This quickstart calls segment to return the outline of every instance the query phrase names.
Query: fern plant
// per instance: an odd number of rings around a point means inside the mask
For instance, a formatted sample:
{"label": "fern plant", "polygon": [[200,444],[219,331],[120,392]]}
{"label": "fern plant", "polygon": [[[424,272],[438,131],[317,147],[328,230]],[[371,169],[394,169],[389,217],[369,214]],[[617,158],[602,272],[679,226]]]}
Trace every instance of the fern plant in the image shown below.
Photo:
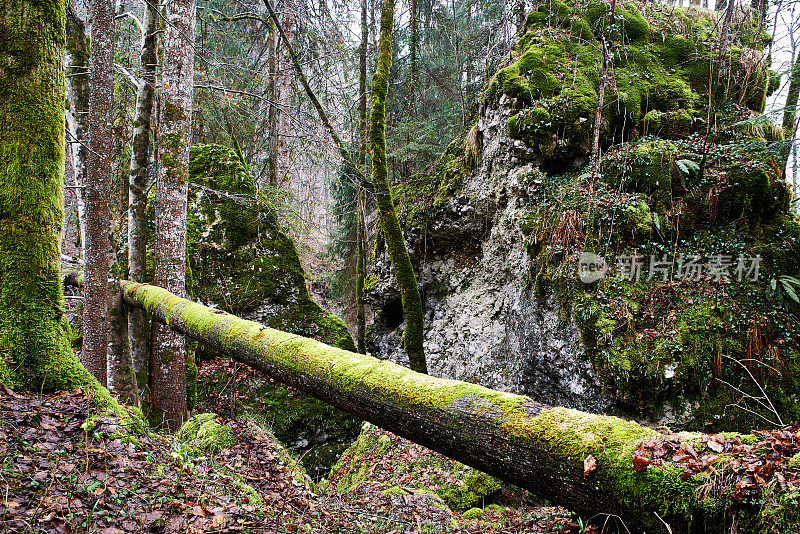
{"label": "fern plant", "polygon": [[782,275],[770,280],[769,289],[770,296],[783,308],[797,315],[800,310],[800,297],[797,295],[800,294],[800,279],[792,276]]}

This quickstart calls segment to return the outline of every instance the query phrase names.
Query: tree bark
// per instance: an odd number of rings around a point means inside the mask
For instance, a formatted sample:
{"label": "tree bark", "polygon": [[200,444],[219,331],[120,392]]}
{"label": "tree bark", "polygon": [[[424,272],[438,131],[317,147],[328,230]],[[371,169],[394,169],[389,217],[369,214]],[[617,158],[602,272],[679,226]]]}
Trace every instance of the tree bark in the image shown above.
{"label": "tree bark", "polygon": [[410,30],[410,58],[408,110],[410,119],[413,119],[415,113],[416,99],[416,87],[418,76],[417,56],[418,40],[418,25],[417,0],[410,0],[410,15],[411,19]]}
{"label": "tree bark", "polygon": [[270,186],[276,191],[279,185],[277,162],[278,164],[278,131],[277,82],[277,32],[273,21],[269,26],[268,45],[268,68],[269,74],[267,90],[267,94],[269,99],[268,118],[269,137],[268,146],[269,151],[268,172]]}
{"label": "tree bark", "polygon": [[67,134],[67,159],[70,165],[73,190],[75,194],[80,245],[81,250],[85,247],[86,239],[84,193],[83,188],[86,174],[87,154],[85,143],[85,137],[88,130],[88,109],[89,65],[90,49],[89,40],[85,32],[85,24],[77,15],[72,7],[67,9],[66,26],[67,37],[66,56],[66,64],[68,74],[66,89],[67,109],[65,110]]}
{"label": "tree bark", "polygon": [[[128,198],[128,276],[131,281],[144,282],[146,274],[147,237],[147,219],[146,210],[152,115],[155,93],[157,57],[156,53],[157,39],[159,0],[150,0],[145,3],[142,23],[144,31],[141,54],[141,83],[138,88],[137,95],[129,179]],[[128,343],[135,373],[140,404],[147,396],[147,390],[150,329],[149,318],[138,309],[133,309],[128,312]]]}
{"label": "tree bark", "polygon": [[340,155],[346,164],[351,167],[365,186],[363,174],[340,139],[321,104],[312,89],[293,50],[292,46],[287,37],[269,0],[263,0],[275,25],[282,40],[303,88],[314,106],[320,119],[339,150]]}
{"label": "tree bark", "polygon": [[[365,193],[360,182],[356,187],[357,195],[356,209],[357,225],[356,238],[357,242],[356,277],[356,290],[355,294],[356,306],[356,340],[358,353],[366,354],[365,340],[366,318],[364,300],[363,296],[366,273],[365,250]],[[366,175],[367,147],[367,97],[366,92],[368,32],[367,5],[367,0],[361,0],[361,46],[359,52],[359,123],[358,127],[359,139],[359,167]]]}
{"label": "tree bark", "polygon": [[[164,3],[166,22],[164,36],[159,139],[158,156],[160,162],[156,188],[155,283],[180,296],[186,295],[186,217],[187,207],[189,151],[191,139],[192,92],[194,68],[195,0],[172,0]],[[185,341],[183,336],[160,325],[154,325],[150,365],[150,392],[153,419],[164,424],[170,430],[177,430],[186,419]]]}
{"label": "tree bark", "polygon": [[86,240],[84,247],[85,261],[83,323],[83,339],[81,359],[87,369],[105,386],[107,382],[109,275],[110,186],[113,157],[113,99],[114,7],[111,0],[91,0],[90,9],[92,18],[89,97],[89,148],[87,180],[85,186]]}
{"label": "tree bark", "polygon": [[785,104],[782,124],[785,142],[781,155],[784,163],[784,167],[791,153],[791,149],[795,139],[797,119],[797,108],[800,95],[800,52],[798,52],[795,58],[790,74],[790,82]]}
{"label": "tree bark", "polygon": [[[278,100],[277,119],[277,151],[276,170],[279,183],[288,186],[287,182],[290,181],[291,157],[290,141],[292,128],[292,98],[294,91],[294,80],[292,58],[287,54],[280,54],[281,73],[278,84],[277,93]],[[288,8],[283,10],[282,16],[283,20],[282,27],[284,31],[281,37],[287,47],[291,47],[295,39],[295,16],[292,9]]]}
{"label": "tree bark", "polygon": [[12,387],[41,391],[82,387],[95,392],[97,398],[111,405],[116,404],[90,373],[82,366],[71,347],[70,330],[66,315],[60,270],[60,243],[63,226],[63,184],[65,137],[64,107],[65,97],[64,59],[65,47],[65,1],[9,0],[0,4],[0,16],[4,37],[0,42],[0,149],[0,301],[0,383]]}
{"label": "tree bark", "polygon": [[605,36],[601,36],[600,41],[602,57],[602,65],[598,91],[598,98],[593,129],[592,169],[591,182],[593,188],[599,172],[601,155],[600,136],[602,121],[602,113],[604,105],[605,90],[607,82],[608,70],[608,48]]}
{"label": "tree bark", "polygon": [[385,102],[388,92],[388,78],[391,61],[391,51],[394,16],[394,0],[384,0],[381,16],[381,33],[378,59],[372,85],[372,98],[370,128],[370,135],[372,154],[372,180],[378,207],[383,224],[384,236],[401,295],[401,302],[405,318],[404,347],[409,360],[410,368],[421,373],[427,373],[427,369],[423,345],[424,335],[424,311],[415,275],[392,199],[388,179],[385,130]]}
{"label": "tree bark", "polygon": [[[709,497],[701,504],[696,496],[697,489],[722,482],[707,472],[682,480],[683,467],[669,463],[636,472],[631,457],[639,442],[658,435],[657,431],[622,419],[545,406],[527,397],[491,390],[477,385],[419,374],[390,362],[330,347],[314,340],[275,330],[177,297],[158,287],[126,282],[121,283],[127,303],[145,308],[155,319],[267,375],[306,392],[327,403],[413,441],[514,484],[527,488],[538,496],[586,516],[620,516],[630,532],[664,533],[675,532],[723,531],[723,505]],[[584,475],[584,460],[591,455],[598,461],[596,471]],[[700,441],[700,434],[686,434],[684,439]]]}

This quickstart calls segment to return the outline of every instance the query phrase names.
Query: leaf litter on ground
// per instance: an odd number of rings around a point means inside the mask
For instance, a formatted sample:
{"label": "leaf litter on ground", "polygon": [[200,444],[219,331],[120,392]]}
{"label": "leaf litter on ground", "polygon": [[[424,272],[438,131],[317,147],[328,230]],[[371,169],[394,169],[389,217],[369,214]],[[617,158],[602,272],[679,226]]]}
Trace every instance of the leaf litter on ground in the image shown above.
{"label": "leaf litter on ground", "polygon": [[[238,441],[235,446],[215,454],[201,452],[189,444],[180,444],[171,436],[140,428],[125,428],[118,417],[99,411],[90,396],[79,390],[46,395],[14,392],[0,387],[0,533],[45,533],[49,534],[208,533],[223,534],[237,532],[268,533],[438,533],[475,534],[579,532],[568,511],[526,501],[520,506],[487,508],[482,518],[469,521],[446,508],[442,509],[426,495],[383,495],[379,481],[348,495],[321,495],[314,492],[313,485],[271,433],[248,421],[217,418],[231,428]],[[408,447],[401,447],[409,462],[425,459],[438,454],[402,439]],[[518,498],[505,489],[507,500]],[[392,435],[399,447],[402,438]],[[437,480],[431,472],[426,481]]]}

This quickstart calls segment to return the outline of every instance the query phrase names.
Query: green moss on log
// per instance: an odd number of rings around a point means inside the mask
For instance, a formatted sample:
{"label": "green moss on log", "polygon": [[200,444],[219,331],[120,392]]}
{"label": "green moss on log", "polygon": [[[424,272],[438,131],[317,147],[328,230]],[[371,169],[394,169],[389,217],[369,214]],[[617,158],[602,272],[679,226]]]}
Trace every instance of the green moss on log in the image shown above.
{"label": "green moss on log", "polygon": [[[563,493],[536,477],[535,469],[550,469],[551,477],[558,473],[592,497],[606,511],[612,510],[638,529],[659,531],[664,525],[654,511],[677,531],[688,531],[695,526],[724,524],[725,494],[710,496],[697,491],[703,486],[719,483],[711,472],[703,472],[682,480],[680,467],[668,463],[662,468],[650,467],[641,472],[635,471],[630,455],[640,441],[656,435],[655,431],[615,417],[588,414],[562,408],[547,409],[526,397],[495,391],[472,384],[422,375],[392,363],[327,346],[316,341],[272,329],[219,312],[175,296],[155,286],[121,282],[127,303],[142,307],[174,329],[226,351],[244,363],[272,373],[278,379],[301,385],[322,399],[362,412],[369,418],[433,447],[446,449],[453,458],[469,461],[477,460],[468,447],[486,447],[485,435],[502,436],[502,442],[496,442],[508,452],[484,467],[543,496],[553,495],[579,511],[592,506],[572,492]],[[593,454],[599,466],[591,479],[583,476],[583,461],[587,454]],[[699,440],[701,435],[683,433],[683,440]],[[441,431],[455,424],[460,432]],[[513,468],[521,463],[534,473]],[[465,429],[481,429],[473,435]]]}

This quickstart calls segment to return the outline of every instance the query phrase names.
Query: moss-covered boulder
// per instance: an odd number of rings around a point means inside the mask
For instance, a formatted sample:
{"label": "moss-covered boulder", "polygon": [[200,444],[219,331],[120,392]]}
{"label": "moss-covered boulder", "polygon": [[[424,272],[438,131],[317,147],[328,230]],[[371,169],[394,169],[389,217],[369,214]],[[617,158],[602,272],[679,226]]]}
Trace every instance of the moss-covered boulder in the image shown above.
{"label": "moss-covered boulder", "polygon": [[502,489],[502,481],[374,426],[368,425],[331,471],[326,488],[328,493],[334,495],[356,492],[362,485],[375,487],[384,492],[394,493],[424,492],[436,494],[452,511],[463,511],[487,501]]}
{"label": "moss-covered boulder", "polygon": [[274,328],[311,337],[340,348],[354,351],[354,343],[343,321],[324,310],[311,299],[307,289],[305,276],[294,244],[280,228],[274,207],[268,199],[259,193],[247,167],[234,150],[218,145],[191,147],[187,253],[192,273],[191,293],[194,299],[243,317],[260,322]]}
{"label": "moss-covered boulder", "polygon": [[524,141],[541,164],[552,169],[561,169],[585,162],[592,149],[592,135],[601,81],[602,39],[606,44],[610,75],[605,87],[601,128],[601,145],[635,139],[644,132],[668,138],[685,137],[702,125],[702,109],[707,102],[736,101],[756,111],[762,111],[771,80],[760,47],[769,38],[749,15],[738,21],[741,29],[730,48],[731,62],[725,73],[727,84],[715,84],[718,68],[712,36],[717,22],[709,11],[693,8],[678,8],[669,15],[650,4],[626,2],[612,14],[610,2],[545,0],[528,16],[524,34],[491,80],[484,94],[484,106],[492,107],[499,101],[510,102],[513,114],[508,121],[508,134],[514,139]]}
{"label": "moss-covered boulder", "polygon": [[195,416],[190,419],[181,427],[176,436],[178,440],[194,445],[205,451],[215,452],[232,447],[236,444],[236,438],[230,428],[217,422],[215,413],[204,413]]}
{"label": "moss-covered boulder", "polygon": [[[443,179],[442,165],[458,163],[458,186],[421,210],[419,195],[398,194],[401,210],[416,215],[407,219],[411,250],[420,258],[429,320],[425,347],[432,373],[526,394],[548,403],[616,413],[678,428],[746,430],[770,420],[790,421],[800,416],[800,321],[785,283],[800,276],[800,220],[790,207],[790,191],[779,154],[780,128],[761,112],[770,80],[763,51],[766,37],[748,11],[735,10],[726,70],[717,72],[719,14],[693,7],[664,10],[656,4],[632,1],[619,4],[612,19],[611,2],[546,0],[529,13],[525,30],[486,88],[479,117],[469,137],[450,145],[463,148],[470,138],[481,139],[478,164],[471,168],[447,153],[429,175],[415,178],[430,190]],[[401,361],[396,350],[393,295],[387,289],[388,269],[376,262],[374,352]],[[601,118],[599,167],[589,164],[601,71],[601,36],[609,47],[611,67]],[[605,262],[600,279],[585,283],[578,277],[583,252],[601,255]]]}
{"label": "moss-covered boulder", "polygon": [[[187,247],[187,255],[191,273],[190,292],[194,300],[277,329],[313,338],[335,347],[355,351],[355,346],[347,327],[339,317],[324,310],[310,297],[301,263],[293,241],[281,230],[272,201],[258,191],[247,166],[236,151],[219,144],[191,147]],[[269,426],[280,440],[288,446],[304,452],[309,471],[313,473],[317,466],[309,463],[319,456],[317,447],[334,447],[339,450],[358,434],[359,422],[308,395],[252,371],[215,358],[216,354],[201,345],[198,350],[200,365],[199,406],[222,413],[242,413],[251,415]],[[326,473],[334,461],[321,461]]]}

